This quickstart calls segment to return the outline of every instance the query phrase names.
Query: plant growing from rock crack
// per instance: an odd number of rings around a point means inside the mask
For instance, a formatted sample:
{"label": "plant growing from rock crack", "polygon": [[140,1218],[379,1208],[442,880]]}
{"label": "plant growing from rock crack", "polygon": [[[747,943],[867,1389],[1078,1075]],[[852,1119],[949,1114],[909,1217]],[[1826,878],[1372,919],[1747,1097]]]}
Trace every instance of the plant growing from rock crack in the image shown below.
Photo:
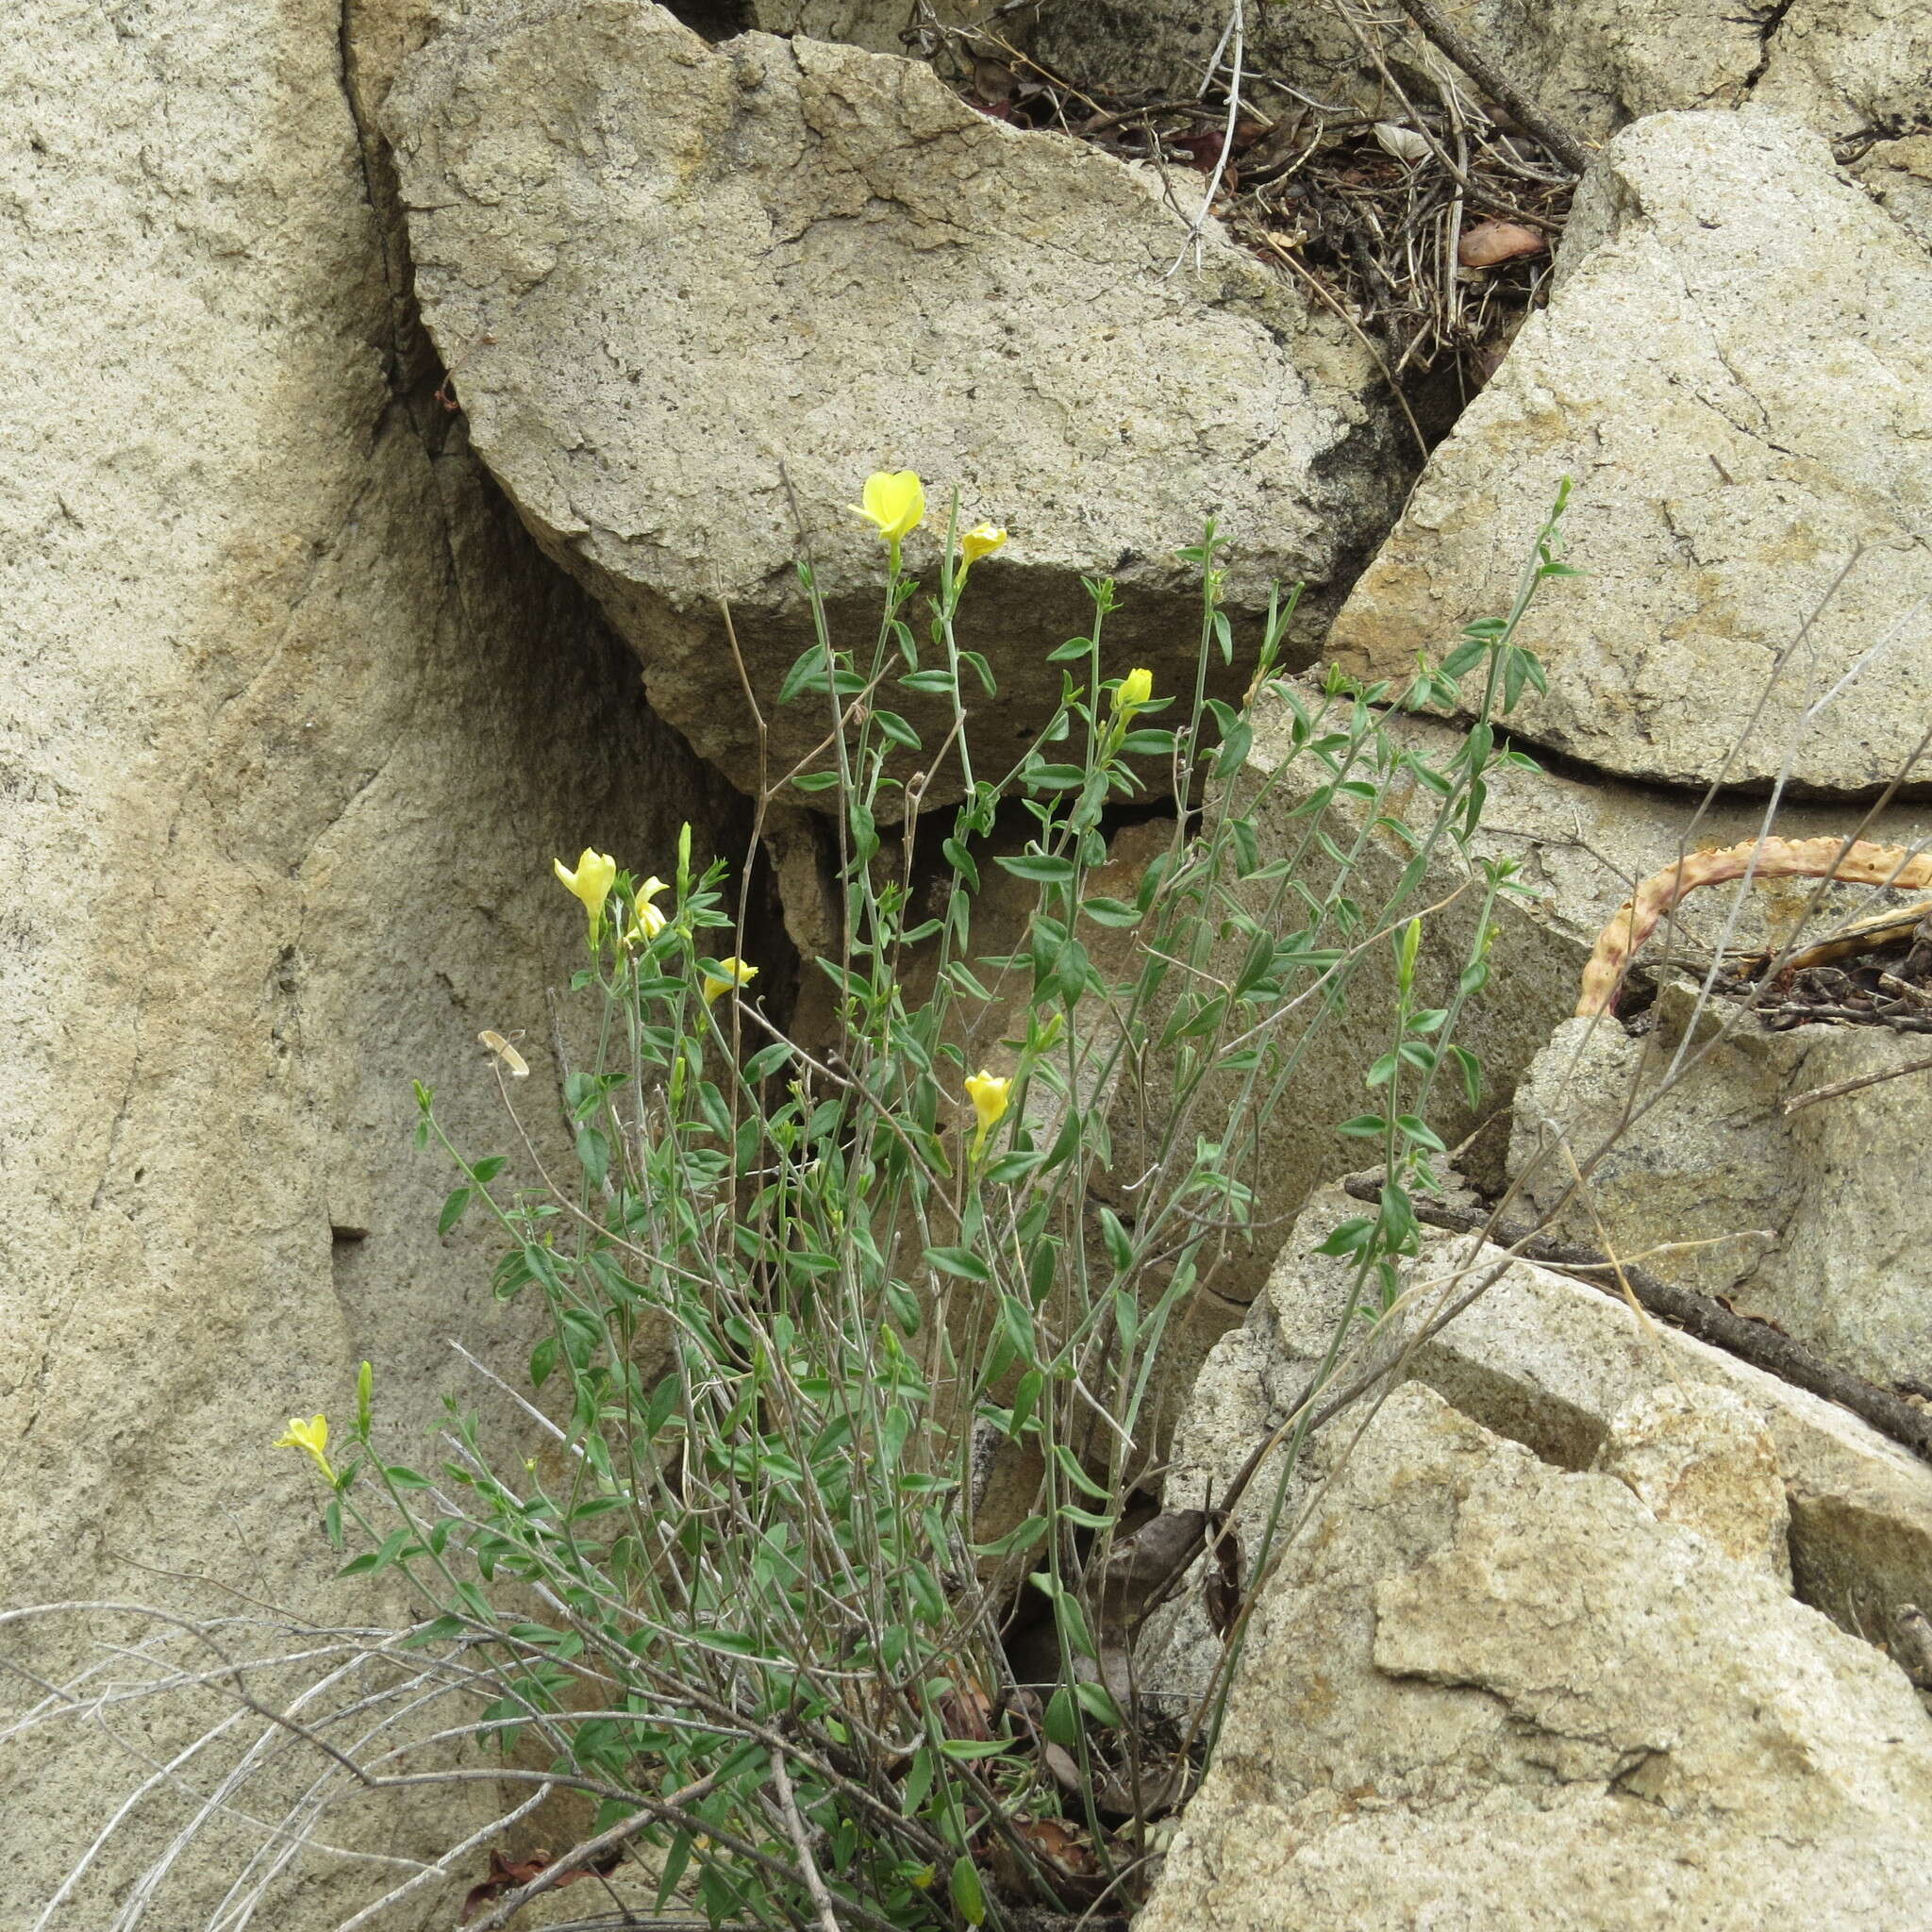
{"label": "plant growing from rock crack", "polygon": [[[473,1895],[475,1926],[500,1925],[535,1891],[638,1859],[659,1906],[694,1901],[712,1924],[886,1927],[1005,1924],[1018,1908],[1130,1907],[1188,1769],[1133,1682],[1132,1636],[1216,1526],[1149,1512],[1136,1486],[1158,1480],[1162,1345],[1228,1252],[1251,1237],[1268,1128],[1359,984],[1391,989],[1386,1049],[1360,1069],[1375,1110],[1337,1125],[1374,1144],[1388,1169],[1377,1209],[1339,1232],[1366,1310],[1385,1304],[1443,1143],[1427,1120],[1444,1073],[1476,1095],[1480,1069],[1454,1033],[1484,983],[1496,899],[1514,889],[1508,867],[1469,858],[1503,708],[1541,672],[1515,636],[1536,585],[1557,571],[1553,516],[1510,616],[1479,627],[1406,696],[1421,705],[1481,672],[1479,721],[1441,764],[1392,744],[1376,722],[1390,689],[1288,679],[1278,664],[1293,598],[1270,606],[1241,704],[1210,696],[1210,666],[1235,659],[1218,529],[1180,554],[1202,582],[1199,662],[1191,692],[1158,694],[1144,668],[1108,673],[1112,584],[1090,579],[1091,631],[1060,646],[1061,705],[1009,769],[975,762],[971,714],[995,678],[956,628],[970,573],[1001,549],[1004,531],[949,524],[930,587],[904,568],[924,505],[917,477],[874,476],[863,498],[889,555],[880,626],[860,651],[835,642],[813,571],[800,570],[817,635],[786,679],[781,701],[824,707],[822,756],[765,790],[826,793],[839,842],[840,948],[812,963],[834,995],[827,1039],[792,1039],[760,1007],[725,867],[694,868],[687,831],[668,884],[590,849],[558,877],[587,909],[587,961],[572,987],[595,1018],[595,1053],[564,1082],[577,1173],[549,1175],[519,1123],[529,1184],[456,1146],[423,1089],[420,1133],[459,1167],[441,1227],[484,1216],[501,1245],[496,1295],[541,1297],[550,1321],[528,1363],[535,1443],[497,1444],[453,1401],[441,1468],[424,1473],[375,1454],[370,1372],[331,1464],[322,1418],[290,1427],[326,1485],[325,1527],[355,1574],[395,1572],[420,1595],[421,1622],[364,1645],[322,1715],[258,1710],[325,1755],[295,1839],[344,1796],[450,1775],[510,1780],[520,1818],[544,1794],[576,1794],[595,1812],[563,1858],[503,1867]],[[1169,836],[1124,883],[1108,843],[1109,807],[1144,799],[1159,773]],[[997,954],[974,937],[990,868],[1031,893],[1026,915]],[[1419,968],[1450,901],[1464,901],[1450,998],[1425,1005]],[[945,768],[961,792],[929,869],[924,795]],[[479,1833],[373,1902],[358,1924],[476,1853]],[[938,744],[891,706],[900,690],[937,703]],[[1465,883],[1430,906],[1422,889],[1446,857]],[[1394,883],[1368,893],[1366,860],[1394,851]],[[480,1770],[447,1766],[477,1740],[500,1755]],[[1397,789],[1429,800],[1425,815],[1393,810]],[[494,1035],[500,1081],[524,1063]],[[1249,760],[1264,713],[1271,758]]]}

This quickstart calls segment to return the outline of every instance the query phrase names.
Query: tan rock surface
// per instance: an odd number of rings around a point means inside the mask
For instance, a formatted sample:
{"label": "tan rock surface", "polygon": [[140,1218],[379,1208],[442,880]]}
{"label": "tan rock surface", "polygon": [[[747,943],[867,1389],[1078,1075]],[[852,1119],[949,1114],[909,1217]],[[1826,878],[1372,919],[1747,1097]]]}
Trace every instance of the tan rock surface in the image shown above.
{"label": "tan rock surface", "polygon": [[[1932,1468],[1845,1410],[1661,1324],[1639,1323],[1623,1301],[1574,1279],[1446,1235],[1430,1235],[1404,1282],[1412,1295],[1406,1319],[1358,1331],[1343,1356],[1338,1387],[1398,1350],[1446,1298],[1502,1270],[1472,1306],[1409,1353],[1408,1373],[1482,1424],[1563,1469],[1586,1472],[1618,1452],[1615,1428],[1660,1407],[1740,1406],[1769,1432],[1784,1491],[1790,1567],[1798,1595],[1848,1630],[1870,1637],[1888,1631],[1900,1606],[1932,1595]],[[1294,1409],[1348,1303],[1350,1264],[1314,1252],[1332,1229],[1362,1207],[1333,1188],[1309,1199],[1246,1324],[1216,1343],[1182,1412],[1164,1493],[1168,1507],[1192,1507],[1224,1492],[1252,1450]],[[1192,1594],[1150,1626],[1144,1675],[1177,1694],[1201,1686],[1220,1651]],[[1304,1497],[1341,1453],[1352,1429],[1344,1423],[1317,1437],[1295,1493]],[[1276,1478],[1264,1472],[1239,1508],[1240,1530],[1251,1551],[1264,1529]]]}
{"label": "tan rock surface", "polygon": [[1924,1832],[1932,1820],[1932,1726],[1898,1667],[1692,1534],[1656,1520],[1624,1486],[1603,1475],[1561,1474],[1463,1418],[1425,1390],[1392,1395],[1262,1594],[1214,1765],[1184,1817],[1154,1896],[1137,1923],[1153,1932],[1299,1932],[1299,1928],[1478,1925],[1503,1932],[1617,1932],[1687,1924],[1738,1932],[1775,1921],[1800,1896],[1810,1924],[1836,1929],[1910,1922],[1931,1874]]}
{"label": "tan rock surface", "polygon": [[[1628,121],[1669,109],[1768,106],[1837,137],[1908,124],[1923,111],[1932,55],[1932,21],[1915,0],[1808,0],[1756,13],[1723,0],[1443,0],[1441,11],[1538,103],[1586,140],[1603,141]],[[1378,52],[1416,105],[1435,111],[1441,81],[1470,87],[1391,6],[1376,9],[1249,4],[1244,65],[1250,97],[1266,112],[1293,111],[1293,99],[1265,85],[1270,78],[1385,118],[1401,110],[1374,63]],[[1181,97],[1196,92],[1232,9],[1224,0],[1041,0],[1034,47],[1041,58],[1076,81]]]}
{"label": "tan rock surface", "polygon": [[1790,1509],[1779,1468],[1775,1439],[1766,1422],[1740,1393],[1720,1386],[1657,1388],[1635,1397],[1613,1414],[1594,1467],[1623,1482],[1656,1517],[1700,1534],[1732,1559],[1760,1568],[1789,1591],[1792,1581],[1788,1543]]}
{"label": "tan rock surface", "polygon": [[1932,1202],[1911,1152],[1923,1139],[1924,1075],[1888,1078],[1787,1116],[1785,1102],[1825,1086],[1904,1068],[1925,1057],[1923,1037],[1874,1027],[1816,1025],[1770,1033],[1751,1015],[1706,1019],[1685,1048],[1693,991],[1673,985],[1659,998],[1656,1029],[1634,1037],[1616,1024],[1572,1021],[1557,1031],[1520,1092],[1509,1161],[1532,1208],[1552,1209],[1564,1188],[1568,1162],[1540,1157],[1565,1138],[1582,1158],[1607,1142],[1633,1092],[1644,1109],[1591,1167],[1591,1207],[1566,1209],[1559,1231],[1571,1240],[1609,1239],[1623,1253],[1659,1248],[1650,1264],[1668,1280],[1735,1298],[1740,1311],[1769,1317],[1844,1367],[1881,1383],[1925,1375],[1932,1350]]}
{"label": "tan rock surface", "polygon": [[[1044,653],[1088,625],[1079,575],[1104,562],[1120,581],[1124,607],[1108,624],[1108,670],[1146,661],[1163,690],[1192,677],[1199,599],[1172,556],[1213,508],[1239,545],[1226,591],[1237,612],[1264,608],[1271,579],[1309,579],[1304,655],[1362,548],[1386,529],[1402,479],[1364,350],[1241,250],[1204,237],[1200,267],[1169,276],[1186,231],[1132,171],[1060,136],[1021,133],[974,112],[921,65],[818,42],[745,36],[713,51],[644,0],[546,0],[445,37],[413,63],[384,111],[397,146],[425,314],[457,377],[475,442],[545,546],[592,589],[642,658],[654,704],[741,785],[754,781],[753,727],[713,601],[728,595],[780,771],[823,734],[818,708],[777,710],[773,695],[811,632],[792,565],[800,541],[780,465],[791,477],[840,640],[868,646],[875,631],[880,544],[846,508],[874,467],[912,467],[928,479],[935,524],[957,485],[963,517],[1008,524],[1012,543],[976,570],[961,642],[986,649],[1002,685],[978,756],[1020,746],[1058,702],[1060,674]],[[929,574],[938,539],[931,528],[911,540],[909,562]],[[936,701],[896,692],[915,723],[937,719]]]}
{"label": "tan rock surface", "polygon": [[1642,121],[1617,136],[1580,191],[1548,309],[1529,319],[1502,369],[1435,454],[1397,528],[1344,607],[1330,641],[1344,664],[1401,676],[1419,649],[1440,650],[1470,618],[1504,606],[1524,546],[1566,474],[1575,479],[1568,539],[1584,576],[1552,585],[1524,639],[1546,658],[1551,691],[1522,708],[1524,736],[1615,774],[1683,783],[1792,781],[1824,791],[1864,792],[1884,783],[1913,755],[1926,724],[1917,694],[1932,664],[1932,630],[1914,608],[1932,588],[1932,565],[1920,540],[1932,497],[1932,260],[1863,194],[1838,177],[1824,142],[1771,116],[1672,113]]}
{"label": "tan rock surface", "polygon": [[[630,658],[527,541],[423,385],[395,329],[333,1],[170,0],[132,12],[25,1],[0,40],[0,247],[10,299],[0,307],[0,649],[7,658],[0,847],[8,886],[0,927],[0,1434],[9,1510],[0,1604],[107,1595],[231,1610],[231,1591],[368,1616],[395,1607],[359,1586],[329,1594],[313,1484],[299,1457],[270,1445],[290,1414],[341,1410],[358,1357],[373,1357],[388,1441],[413,1457],[458,1374],[451,1336],[515,1374],[526,1326],[490,1299],[487,1245],[434,1237],[445,1173],[409,1149],[412,1076],[431,1082],[462,1138],[493,1148],[506,1137],[475,1031],[525,1031],[534,1124],[553,1119],[545,991],[566,973],[578,924],[548,865],[591,841],[660,868],[678,817],[710,815],[718,791],[641,701]],[[29,1925],[70,1862],[150,1766],[90,1732],[60,1726],[0,1747],[1,1924]],[[145,1818],[58,1924],[107,1926],[136,1851],[160,1847],[166,1807]],[[366,1846],[416,1854],[469,1812],[448,1804],[434,1821],[395,1805],[341,1824]],[[188,1859],[144,1923],[196,1926],[234,1874]],[[279,1932],[333,1924],[369,1876],[320,1876],[274,1917]],[[405,8],[358,8],[371,58],[421,28]],[[0,1649],[54,1667],[63,1651],[8,1630]],[[28,1689],[3,1673],[8,1718]]]}

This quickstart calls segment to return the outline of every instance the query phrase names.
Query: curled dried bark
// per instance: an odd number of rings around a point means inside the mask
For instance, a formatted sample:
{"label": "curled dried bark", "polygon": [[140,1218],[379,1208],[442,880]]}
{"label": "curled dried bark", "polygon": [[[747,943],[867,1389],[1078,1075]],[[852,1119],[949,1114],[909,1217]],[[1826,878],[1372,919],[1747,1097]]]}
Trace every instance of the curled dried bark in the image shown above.
{"label": "curled dried bark", "polygon": [[1904,848],[1823,837],[1800,841],[1769,837],[1707,853],[1689,855],[1644,880],[1602,932],[1583,974],[1577,1017],[1593,1017],[1613,1011],[1615,998],[1635,954],[1658,923],[1697,887],[1745,877],[1818,877],[1909,890],[1932,888],[1932,854],[1910,854]]}

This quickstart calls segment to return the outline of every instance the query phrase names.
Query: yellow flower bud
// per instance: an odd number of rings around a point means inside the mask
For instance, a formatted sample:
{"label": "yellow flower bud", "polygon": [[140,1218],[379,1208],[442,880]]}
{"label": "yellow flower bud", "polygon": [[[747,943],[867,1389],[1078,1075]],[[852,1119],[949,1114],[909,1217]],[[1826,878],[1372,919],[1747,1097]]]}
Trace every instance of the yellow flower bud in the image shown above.
{"label": "yellow flower bud", "polygon": [[1123,717],[1130,716],[1152,701],[1153,682],[1151,671],[1144,668],[1138,668],[1129,672],[1117,688],[1113,697],[1113,709]]}
{"label": "yellow flower bud", "polygon": [[701,991],[708,1006],[711,1006],[731,988],[746,986],[758,974],[758,969],[733,957],[703,969]]}
{"label": "yellow flower bud", "polygon": [[328,1426],[325,1415],[317,1414],[309,1422],[291,1418],[285,1435],[277,1440],[273,1446],[296,1448],[311,1457],[325,1480],[333,1484],[336,1480],[336,1475],[325,1454],[328,1436]]}
{"label": "yellow flower bud", "polygon": [[869,476],[863,488],[861,505],[849,507],[876,525],[881,539],[895,545],[921,525],[924,515],[924,498],[922,481],[914,472],[908,471],[896,473],[877,472]]}
{"label": "yellow flower bud", "polygon": [[992,1128],[1008,1110],[1011,1078],[998,1077],[984,1070],[966,1079],[965,1086],[978,1123],[973,1144],[975,1154]]}
{"label": "yellow flower bud", "polygon": [[962,534],[959,540],[961,558],[961,575],[980,558],[997,552],[1008,541],[1008,532],[1004,527],[983,523]]}
{"label": "yellow flower bud", "polygon": [[556,875],[568,891],[584,904],[593,931],[600,921],[604,906],[614,883],[617,868],[614,858],[587,847],[583,851],[575,873],[566,868],[560,859],[553,860]]}
{"label": "yellow flower bud", "polygon": [[629,931],[624,935],[623,942],[626,947],[649,943],[662,932],[668,923],[666,915],[650,902],[659,893],[669,889],[666,882],[654,875],[637,887],[635,897],[635,920]]}

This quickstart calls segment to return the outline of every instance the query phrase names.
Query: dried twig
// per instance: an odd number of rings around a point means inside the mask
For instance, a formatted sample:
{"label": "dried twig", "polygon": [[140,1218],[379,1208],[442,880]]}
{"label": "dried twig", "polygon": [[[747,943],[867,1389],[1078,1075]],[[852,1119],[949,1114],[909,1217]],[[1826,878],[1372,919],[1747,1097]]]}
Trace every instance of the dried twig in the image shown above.
{"label": "dried twig", "polygon": [[1785,1102],[1782,1110],[1787,1117],[1803,1108],[1850,1093],[1883,1082],[1932,1069],[1932,1058],[1924,1058],[1895,1067],[1834,1083],[1799,1094]]}
{"label": "dried twig", "polygon": [[1591,154],[1573,133],[1529,100],[1491,58],[1466,34],[1453,25],[1433,0],[1397,0],[1398,5],[1427,39],[1513,119],[1579,175],[1589,165]]}

